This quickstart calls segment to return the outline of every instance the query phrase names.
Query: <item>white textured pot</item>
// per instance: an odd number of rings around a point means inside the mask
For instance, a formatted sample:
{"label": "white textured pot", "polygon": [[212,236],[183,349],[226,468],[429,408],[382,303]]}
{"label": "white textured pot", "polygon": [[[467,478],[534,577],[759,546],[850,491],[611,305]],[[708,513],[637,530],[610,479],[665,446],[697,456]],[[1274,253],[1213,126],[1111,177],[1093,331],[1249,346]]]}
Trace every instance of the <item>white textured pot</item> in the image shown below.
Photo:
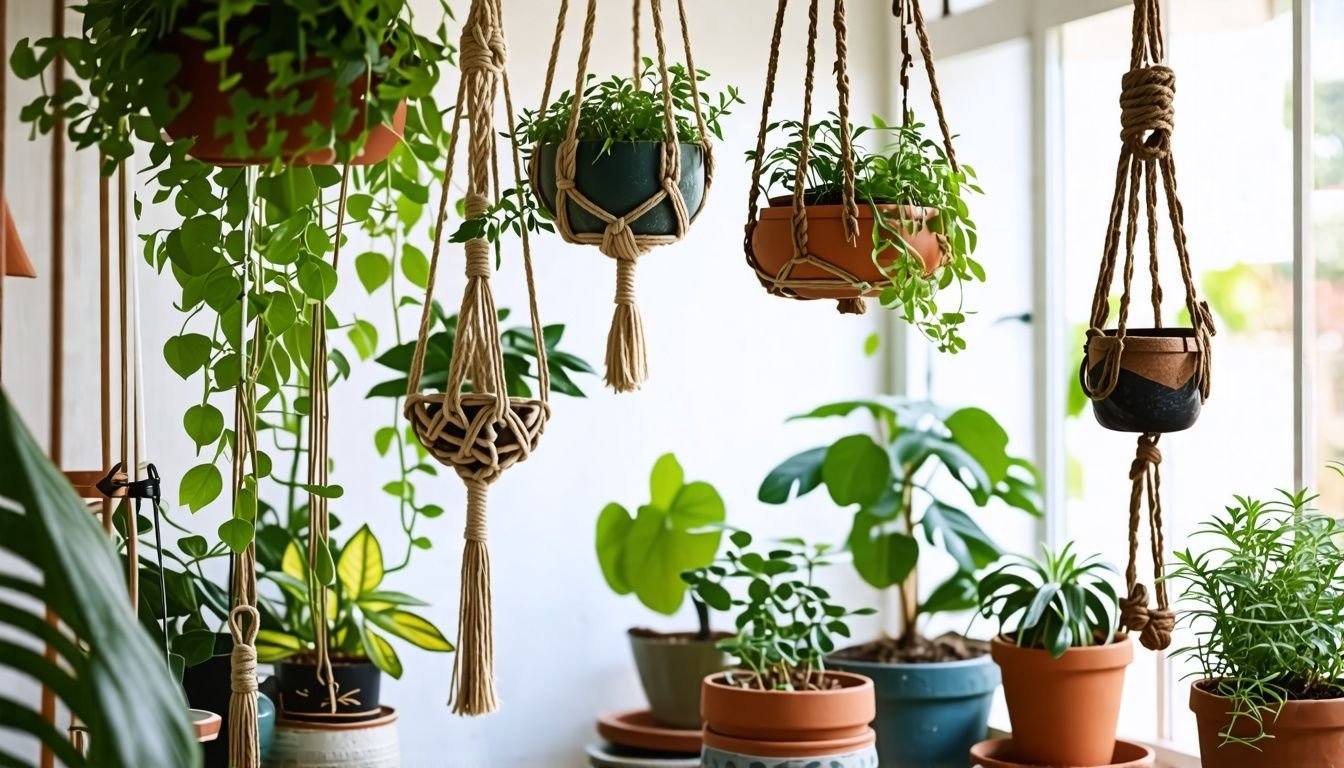
{"label": "white textured pot", "polygon": [[383,715],[373,721],[345,724],[320,724],[280,720],[276,725],[274,741],[266,760],[266,768],[401,768],[395,710],[384,705]]}

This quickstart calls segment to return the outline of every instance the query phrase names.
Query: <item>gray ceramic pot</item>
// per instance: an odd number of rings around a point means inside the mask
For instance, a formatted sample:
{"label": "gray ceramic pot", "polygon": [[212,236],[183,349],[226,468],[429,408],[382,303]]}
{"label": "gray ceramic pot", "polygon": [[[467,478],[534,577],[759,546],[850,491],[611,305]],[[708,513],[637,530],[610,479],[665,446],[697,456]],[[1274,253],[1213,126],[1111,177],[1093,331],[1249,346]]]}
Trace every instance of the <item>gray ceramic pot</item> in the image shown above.
{"label": "gray ceramic pot", "polygon": [[716,632],[707,640],[698,640],[695,633],[661,633],[645,629],[631,629],[629,633],[630,643],[645,693],[655,720],[664,725],[684,729],[700,729],[702,725],[700,710],[701,684],[704,677],[727,668],[727,659],[715,644],[725,635]]}
{"label": "gray ceramic pot", "polygon": [[877,749],[883,768],[966,768],[970,747],[987,737],[989,711],[994,692],[1000,684],[1000,671],[989,655],[963,661],[921,664],[891,664],[838,659],[827,660],[830,667],[864,675],[875,681],[878,715],[872,725],[877,733]]}

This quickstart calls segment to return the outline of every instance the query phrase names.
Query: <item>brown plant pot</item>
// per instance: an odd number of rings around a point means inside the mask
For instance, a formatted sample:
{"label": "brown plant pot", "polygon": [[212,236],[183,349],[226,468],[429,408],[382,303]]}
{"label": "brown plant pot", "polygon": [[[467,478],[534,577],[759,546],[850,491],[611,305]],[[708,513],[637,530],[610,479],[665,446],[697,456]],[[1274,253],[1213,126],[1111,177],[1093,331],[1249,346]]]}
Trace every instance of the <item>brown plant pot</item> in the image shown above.
{"label": "brown plant pot", "polygon": [[[841,205],[807,205],[806,210],[809,254],[868,286],[864,289],[816,264],[800,263],[789,273],[789,280],[823,280],[835,285],[803,286],[788,288],[790,293],[806,299],[839,299],[878,296],[890,282],[879,269],[872,256],[874,220],[872,206],[859,205],[858,236],[853,244],[845,238]],[[751,245],[756,265],[770,277],[778,277],[794,255],[792,202],[772,206],[762,209],[751,237]],[[927,277],[944,263],[937,234],[924,224],[938,214],[936,209],[894,205],[877,205],[878,210],[892,214],[902,212],[909,225],[902,238],[918,253]],[[880,257],[884,265],[894,262],[900,254],[889,248]]]}
{"label": "brown plant pot", "polygon": [[630,629],[629,639],[644,691],[654,718],[659,724],[674,728],[699,730],[703,724],[700,711],[700,682],[709,675],[727,668],[726,656],[715,644],[728,635],[714,632],[709,639],[699,640],[694,633],[662,633],[644,629]]}
{"label": "brown plant pot", "polygon": [[1127,635],[1107,645],[1071,648],[1058,658],[1052,658],[1046,650],[1020,647],[1000,635],[991,642],[991,655],[1000,668],[1011,722],[1015,756],[1028,764],[1054,766],[1098,766],[1107,764],[1113,757],[1126,668],[1133,660],[1133,642]]}
{"label": "brown plant pot", "polygon": [[[188,154],[197,159],[216,166],[235,166],[261,163],[262,159],[234,152],[232,135],[217,136],[219,120],[231,117],[229,96],[219,91],[220,66],[203,60],[207,44],[179,36],[168,45],[181,61],[181,69],[174,83],[176,90],[190,97],[185,107],[164,129],[172,139],[195,139]],[[280,156],[295,165],[330,165],[336,162],[335,150],[327,148],[304,152],[310,142],[304,130],[313,125],[331,126],[336,108],[335,86],[331,78],[317,78],[295,85],[296,104],[312,103],[307,113],[277,120],[277,129],[287,132]],[[391,126],[380,124],[370,126],[365,145],[352,161],[352,165],[370,165],[384,160],[396,145],[405,128],[407,107],[404,99],[396,109]],[[243,79],[234,87],[258,99],[280,99],[289,95],[268,95],[267,90],[271,77],[265,60],[248,60],[247,47],[239,44],[227,62],[228,72],[241,72]],[[351,127],[339,137],[347,141],[357,138],[366,120],[365,84],[357,83],[351,86],[351,99],[356,111]],[[268,126],[258,125],[247,132],[247,144],[254,151],[268,143]],[[315,59],[312,66],[323,67],[325,62]]]}
{"label": "brown plant pot", "polygon": [[5,276],[35,278],[37,274],[33,264],[19,235],[18,230],[6,199],[3,204],[5,251]]}
{"label": "brown plant pot", "polygon": [[781,757],[780,751],[793,752],[798,756],[816,753],[803,746],[798,751],[794,746],[820,743],[864,746],[876,739],[869,725],[876,713],[874,686],[868,678],[851,673],[826,671],[826,679],[838,681],[840,687],[826,690],[788,691],[769,691],[744,688],[726,683],[722,672],[707,676],[703,681],[701,709],[704,717],[706,742],[730,740],[755,749],[731,749],[738,753]]}
{"label": "brown plant pot", "polygon": [[[1153,432],[1162,433],[1181,431],[1194,425],[1203,407],[1198,377],[1200,342],[1190,328],[1160,328],[1156,329],[1127,329],[1120,360],[1121,370],[1116,388],[1108,398],[1093,401],[1093,411],[1098,423],[1110,430],[1141,433]],[[1107,330],[1104,335],[1089,338],[1085,348],[1086,354],[1080,376],[1099,384],[1104,356],[1116,343],[1115,330]]]}
{"label": "brown plant pot", "polygon": [[[1024,760],[1020,756],[1012,739],[1005,738],[988,740],[977,744],[971,750],[971,765],[975,768],[1040,768],[1040,764]],[[1123,741],[1115,741],[1111,755],[1104,763],[1090,763],[1077,768],[1153,768],[1155,764],[1155,754],[1151,748],[1135,743]],[[1067,768],[1076,768],[1070,764]]]}
{"label": "brown plant pot", "polygon": [[[1209,692],[1208,687],[1215,681],[1203,679],[1191,685],[1190,707],[1196,717],[1199,736],[1201,763],[1206,768],[1310,768],[1344,765],[1344,697],[1334,699],[1287,701],[1276,716],[1272,710],[1264,712],[1264,727],[1268,737],[1255,742],[1253,746],[1234,743],[1225,744],[1221,734],[1229,728],[1231,704],[1228,699]],[[1234,736],[1248,738],[1257,734],[1258,726],[1243,717],[1231,731]]]}

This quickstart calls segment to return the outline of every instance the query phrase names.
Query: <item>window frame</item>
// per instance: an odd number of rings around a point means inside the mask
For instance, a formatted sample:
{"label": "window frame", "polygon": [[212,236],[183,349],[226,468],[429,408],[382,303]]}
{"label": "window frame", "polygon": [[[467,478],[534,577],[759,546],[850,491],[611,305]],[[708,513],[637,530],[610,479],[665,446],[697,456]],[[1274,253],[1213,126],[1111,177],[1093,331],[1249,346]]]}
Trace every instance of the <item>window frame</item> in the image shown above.
{"label": "window frame", "polygon": [[[1038,537],[1053,548],[1066,541],[1066,455],[1064,435],[1068,350],[1079,341],[1065,337],[1061,218],[1051,213],[1061,209],[1063,108],[1062,26],[1132,4],[1133,0],[991,0],[975,8],[930,20],[928,36],[939,61],[979,51],[1010,41],[1026,39],[1029,49],[1032,192],[1032,264],[1035,274],[1032,297],[1034,424],[1033,458],[1042,472],[1045,513],[1039,524]],[[1315,394],[1317,318],[1313,292],[1317,269],[1312,248],[1312,195],[1313,81],[1311,49],[1311,0],[1292,0],[1293,58],[1293,351],[1294,487],[1313,487],[1316,477],[1316,431],[1313,408]],[[1172,707],[1181,706],[1186,685],[1174,678],[1172,665],[1158,658],[1153,747],[1163,768],[1199,768],[1198,755],[1186,752],[1172,743]],[[909,393],[925,364],[922,345],[903,323],[884,312],[883,333],[892,343],[883,345],[886,391]],[[899,64],[898,26],[888,25],[889,72]],[[898,103],[897,82],[891,81],[886,90],[888,112]],[[1165,11],[1178,0],[1161,0]]]}

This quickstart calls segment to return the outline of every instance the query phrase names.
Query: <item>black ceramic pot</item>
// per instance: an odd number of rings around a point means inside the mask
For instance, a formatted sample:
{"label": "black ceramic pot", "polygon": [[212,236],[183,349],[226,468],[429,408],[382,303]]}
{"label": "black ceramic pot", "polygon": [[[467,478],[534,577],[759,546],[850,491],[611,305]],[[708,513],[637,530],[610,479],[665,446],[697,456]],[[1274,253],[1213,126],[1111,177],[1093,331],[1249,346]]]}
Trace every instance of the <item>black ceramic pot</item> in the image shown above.
{"label": "black ceramic pot", "polygon": [[[214,654],[200,664],[186,668],[183,673],[182,686],[190,707],[219,714],[222,720],[219,738],[202,744],[204,756],[204,768],[229,768],[228,740],[229,708],[231,692],[231,637],[227,634],[219,634],[216,638]],[[259,727],[263,756],[268,749],[275,723],[275,709],[267,690],[263,690],[258,701]],[[262,683],[264,689],[270,684],[269,680]]]}
{"label": "black ceramic pot", "polygon": [[[1116,388],[1109,397],[1093,401],[1093,411],[1098,423],[1110,430],[1139,433],[1164,433],[1182,431],[1194,425],[1201,411],[1202,401],[1198,377],[1200,343],[1192,329],[1184,328],[1127,329],[1120,364],[1121,368]],[[1105,355],[1115,344],[1115,330],[1107,330],[1104,335],[1088,339],[1080,377],[1094,384],[1100,381]]]}
{"label": "black ceramic pot", "polygon": [[[577,149],[575,188],[592,202],[614,216],[622,216],[642,205],[662,189],[660,173],[662,142],[616,142],[604,153],[601,141],[579,141]],[[699,144],[684,144],[680,145],[681,166],[680,189],[691,217],[698,213],[704,201],[706,183],[704,150]],[[548,211],[555,211],[557,144],[543,144],[537,149],[538,155],[533,181],[535,194]],[[628,224],[635,235],[677,235],[677,221],[673,204],[665,199],[657,206]],[[568,202],[567,207],[571,227],[576,234],[601,234],[605,229],[605,224],[576,203]]]}
{"label": "black ceramic pot", "polygon": [[282,661],[276,664],[280,715],[283,719],[313,722],[336,722],[351,723],[372,720],[380,717],[380,696],[381,672],[373,663],[366,660],[332,660],[332,672],[336,684],[335,691],[336,705],[333,713],[327,687],[318,681],[317,668],[311,659]]}

